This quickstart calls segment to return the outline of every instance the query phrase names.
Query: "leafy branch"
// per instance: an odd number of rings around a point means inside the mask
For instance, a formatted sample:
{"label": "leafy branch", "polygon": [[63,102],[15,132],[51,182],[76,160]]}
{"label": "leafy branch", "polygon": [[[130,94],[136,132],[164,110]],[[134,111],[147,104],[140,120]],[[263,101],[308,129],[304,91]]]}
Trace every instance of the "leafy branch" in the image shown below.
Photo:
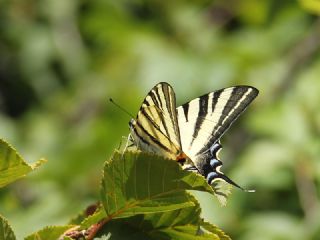
{"label": "leafy branch", "polygon": [[[88,207],[84,212],[72,220],[66,226],[53,226],[47,227],[28,236],[25,240],[57,239],[61,240],[70,239],[174,239],[224,239],[230,239],[222,230],[201,218],[201,209],[198,202],[187,190],[195,190],[207,192],[216,196],[221,199],[226,198],[227,193],[216,187],[209,186],[204,178],[198,174],[183,170],[179,164],[163,157],[142,152],[129,152],[121,153],[116,151],[110,160],[106,161],[101,182],[100,199],[98,203]],[[28,166],[14,149],[3,141],[0,153],[0,161],[1,171],[7,174],[0,177],[5,185],[26,174],[26,170],[9,174],[15,169],[19,169],[19,162],[23,167]],[[14,240],[15,237],[12,230],[5,220],[0,216],[1,223],[0,230],[5,240]],[[29,170],[36,168],[30,166]]]}

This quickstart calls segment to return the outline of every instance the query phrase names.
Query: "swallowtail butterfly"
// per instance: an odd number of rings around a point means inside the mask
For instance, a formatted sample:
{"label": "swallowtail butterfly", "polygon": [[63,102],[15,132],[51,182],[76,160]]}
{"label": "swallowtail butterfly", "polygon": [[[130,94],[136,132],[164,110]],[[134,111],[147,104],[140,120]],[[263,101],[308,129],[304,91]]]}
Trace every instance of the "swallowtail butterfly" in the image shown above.
{"label": "swallowtail butterfly", "polygon": [[135,119],[131,119],[129,124],[132,138],[135,145],[141,150],[155,153],[180,162],[185,169],[196,171],[203,175],[210,185],[217,179],[223,180],[239,188],[243,189],[220,171],[222,163],[218,158],[217,154],[221,147],[219,140],[229,127],[254,99],[258,94],[258,90],[250,86],[237,86],[226,88],[209,93],[199,97],[176,108],[176,101],[175,94],[172,87],[168,83],[162,82],[152,88],[145,98]]}

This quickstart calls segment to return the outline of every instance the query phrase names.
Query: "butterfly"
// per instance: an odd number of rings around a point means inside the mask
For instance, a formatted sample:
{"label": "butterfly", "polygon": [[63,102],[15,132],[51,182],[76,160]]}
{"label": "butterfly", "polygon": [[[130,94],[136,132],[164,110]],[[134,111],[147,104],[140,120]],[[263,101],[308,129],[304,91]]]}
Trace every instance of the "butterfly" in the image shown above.
{"label": "butterfly", "polygon": [[131,137],[135,146],[139,149],[148,152],[152,152],[177,161],[182,164],[184,169],[197,172],[203,175],[210,185],[216,180],[220,179],[241,189],[245,190],[220,171],[222,164],[218,157],[218,152],[222,147],[220,143],[220,138],[238,117],[257,96],[259,91],[255,88],[250,86],[236,86],[222,89],[203,95],[188,102],[176,108],[176,98],[173,88],[167,82],[160,82],[152,88],[145,98],[135,119],[131,119],[129,123]]}

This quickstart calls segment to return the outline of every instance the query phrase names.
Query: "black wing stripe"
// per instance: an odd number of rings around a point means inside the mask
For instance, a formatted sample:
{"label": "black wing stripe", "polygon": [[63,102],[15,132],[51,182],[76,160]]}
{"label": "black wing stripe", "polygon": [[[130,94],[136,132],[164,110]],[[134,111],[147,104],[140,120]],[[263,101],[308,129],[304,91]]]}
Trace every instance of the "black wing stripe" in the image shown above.
{"label": "black wing stripe", "polygon": [[164,150],[168,152],[171,150],[164,145],[155,137],[147,131],[145,130],[147,129],[143,128],[139,122],[136,122],[136,126],[139,127],[144,134],[151,140],[149,141],[143,137],[137,130],[137,128],[134,129],[135,133],[139,138],[141,140],[148,145],[150,145],[150,143],[149,142],[151,141],[156,145]]}
{"label": "black wing stripe", "polygon": [[222,113],[217,126],[216,125],[215,131],[221,130],[219,129],[220,127],[222,132],[223,131],[228,128],[229,125],[234,121],[236,116],[244,110],[244,108],[240,108],[247,105],[248,104],[244,102],[246,99],[241,100],[244,96],[252,90],[250,89],[234,88],[230,97],[223,109]]}
{"label": "black wing stripe", "polygon": [[225,105],[223,109],[217,125],[214,127],[214,131],[212,133],[216,137],[211,139],[201,148],[198,154],[200,154],[206,151],[216,142],[231,125],[239,116],[246,108],[251,101],[255,98],[258,92],[253,90],[253,88],[245,88],[239,87],[241,88],[234,88],[230,97]]}
{"label": "black wing stripe", "polygon": [[140,113],[150,122],[151,122],[153,126],[161,132],[162,132],[159,127],[155,122],[153,119],[154,119],[153,113],[152,111],[148,111],[151,113],[147,113],[146,109],[149,109],[149,107],[154,106],[155,103],[153,98],[150,95],[146,97],[142,105],[138,114],[138,119]]}
{"label": "black wing stripe", "polygon": [[[172,118],[172,113],[170,103],[171,100],[168,87],[167,85],[161,85],[162,92],[164,97],[166,110],[168,111],[170,118],[171,120]],[[168,139],[171,139],[170,133],[169,133],[167,124],[163,117],[163,114],[160,114],[161,118],[161,122],[166,132],[166,137],[167,135]]]}
{"label": "black wing stripe", "polygon": [[214,131],[214,132],[219,130],[221,128],[227,127],[223,125],[223,121],[224,123],[228,118],[230,113],[230,109],[232,109],[236,104],[239,100],[239,95],[236,94],[237,90],[238,89],[234,88],[229,98],[223,108],[222,113],[220,117],[217,125],[215,126]]}
{"label": "black wing stripe", "polygon": [[[173,88],[169,88],[169,85],[162,85],[163,94],[165,101],[168,114],[169,112],[170,121],[164,121],[163,119],[163,126],[164,124],[167,129],[167,123],[170,123],[170,127],[175,131],[171,132],[174,133],[176,135],[179,146],[181,146],[180,135],[180,133],[178,123],[176,108],[176,103],[175,94],[172,89]],[[170,136],[168,131],[168,136],[171,140],[173,136]]]}
{"label": "black wing stripe", "polygon": [[149,96],[150,96],[154,103],[154,105],[159,106],[160,106],[161,103],[160,102],[158,98],[158,94],[157,96],[156,93],[153,91],[151,91]]}
{"label": "black wing stripe", "polygon": [[[207,95],[201,96],[199,99],[199,109],[198,116],[202,116],[206,116],[208,112],[208,108],[209,94]],[[199,133],[202,124],[204,119],[200,117],[198,117],[196,120],[196,121],[193,134],[192,136],[193,138],[191,142],[191,146],[193,143],[194,139],[196,139]]]}
{"label": "black wing stripe", "polygon": [[[156,95],[155,91],[151,91],[150,93],[145,99],[141,108],[140,107],[140,112],[144,114],[142,115],[150,122],[151,122],[155,129],[156,129],[164,136],[168,139],[170,139],[169,132],[165,123],[163,115],[161,112],[161,109],[156,106],[162,106],[162,101],[161,103],[159,93],[157,94]],[[157,116],[153,116],[152,111],[149,112],[152,114],[150,114],[145,110],[147,105],[147,107],[152,106],[154,106],[156,110],[158,112]],[[166,133],[164,133],[161,129],[160,125],[159,125],[153,120],[157,118],[158,117],[162,120],[159,122],[163,123],[162,126],[163,126]],[[155,133],[157,132],[155,132],[154,136],[158,136],[160,135]]]}
{"label": "black wing stripe", "polygon": [[163,100],[162,102],[160,96],[161,96],[159,92],[159,87],[160,86],[154,88],[154,94],[158,100],[158,102],[157,106],[160,106],[158,107],[163,108]]}
{"label": "black wing stripe", "polygon": [[[216,143],[225,132],[237,118],[246,108],[258,94],[258,90],[249,86],[237,86],[219,90],[202,96],[187,103],[177,108],[179,115],[178,117],[181,134],[182,150],[190,157],[196,159],[198,155],[202,154],[208,150],[214,143]],[[200,109],[204,104],[201,99],[207,99],[207,112]]]}
{"label": "black wing stripe", "polygon": [[[156,106],[162,106],[162,103],[159,98],[160,96],[156,94],[156,92],[155,91],[151,91],[149,95],[153,102],[153,103],[149,105],[153,105],[159,113],[157,116],[158,117],[162,120],[159,122],[163,123],[165,122],[164,120],[164,116],[161,109],[158,107]],[[149,116],[149,121],[152,121],[157,128],[162,132],[162,134],[168,138],[169,137],[168,130],[165,124],[163,124],[163,126],[166,132],[166,134],[163,133],[160,129],[161,129],[160,125],[158,125],[151,119],[156,119],[156,117],[154,116],[150,117]]]}
{"label": "black wing stripe", "polygon": [[[154,100],[151,95],[150,98],[148,97],[145,98],[143,106],[140,109],[139,116],[139,120],[143,116],[147,121],[149,124],[148,128],[146,125],[143,129],[145,133],[146,131],[149,135],[159,139],[160,139],[162,135],[164,137],[167,139],[167,142],[171,147],[172,143],[170,139],[169,132],[166,125],[162,124],[166,133],[164,133],[161,129],[160,125],[154,121],[155,117],[154,115],[153,117],[152,111],[147,112],[146,109],[150,109],[147,107],[151,106],[153,107],[158,111],[162,111],[154,105]],[[160,117],[161,121],[159,122],[164,123],[165,123],[163,114],[159,113],[161,114],[157,114],[157,117]],[[161,145],[165,146],[165,143]],[[140,126],[142,128],[141,123]],[[150,125],[151,123],[152,127]]]}
{"label": "black wing stripe", "polygon": [[[211,113],[215,111],[216,107],[216,105],[220,96],[222,92],[220,91],[216,91],[215,93],[214,91],[212,98]],[[211,95],[210,93],[209,95]]]}
{"label": "black wing stripe", "polygon": [[[186,134],[182,140],[184,143],[183,149],[189,152],[192,156],[196,155],[203,146],[205,144],[212,138],[212,134],[216,125],[217,125],[218,121],[221,116],[216,111],[216,107],[224,107],[229,97],[220,97],[223,91],[217,91],[207,94],[206,94],[187,103],[178,108],[181,115],[183,109],[187,106],[192,109],[188,115],[189,121],[182,121],[179,114],[180,122],[183,126],[187,126],[189,127],[182,129],[188,133]],[[203,122],[207,119],[212,119],[212,122]],[[229,90],[229,96],[232,91]],[[191,127],[192,131],[189,131]],[[213,116],[213,111],[215,113]]]}
{"label": "black wing stripe", "polygon": [[189,104],[186,104],[182,105],[182,106],[185,119],[186,122],[188,122],[188,116],[189,108]]}
{"label": "black wing stripe", "polygon": [[[169,84],[162,82],[151,89],[145,98],[135,121],[130,121],[130,128],[134,139],[138,144],[140,140],[139,149],[146,151],[150,151],[162,154],[173,159],[181,153],[181,143],[178,124],[174,91]],[[140,141],[141,138],[145,141]]]}
{"label": "black wing stripe", "polygon": [[[159,125],[156,124],[152,118],[145,110],[145,108],[142,108],[140,111],[141,114],[151,123],[154,128],[155,129],[159,131],[159,132],[163,134],[163,133],[160,128]],[[156,136],[159,134],[152,134]],[[147,131],[146,128],[145,130]]]}

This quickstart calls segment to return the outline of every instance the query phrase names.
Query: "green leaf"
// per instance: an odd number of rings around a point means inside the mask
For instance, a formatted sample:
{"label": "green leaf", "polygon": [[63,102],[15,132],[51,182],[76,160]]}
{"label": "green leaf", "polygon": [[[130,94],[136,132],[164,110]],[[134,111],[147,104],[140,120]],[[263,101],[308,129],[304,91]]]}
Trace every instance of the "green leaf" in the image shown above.
{"label": "green leaf", "polygon": [[29,173],[30,172],[41,165],[46,160],[42,159],[31,165],[27,164],[22,157],[18,154],[16,150],[5,141],[2,139],[0,139],[0,187],[6,186],[7,185],[12,182],[13,182]]}
{"label": "green leaf", "polygon": [[143,152],[126,152],[122,154],[115,152],[111,160],[107,162],[104,168],[104,176],[102,182],[102,187],[101,191],[102,201],[107,214],[111,218],[117,218],[133,216],[138,214],[142,214],[168,211],[193,206],[195,206],[189,195],[184,191],[190,189],[204,191],[214,194],[213,190],[201,175],[188,171],[183,170],[177,162],[163,158],[159,156]]}
{"label": "green leaf", "polygon": [[130,225],[140,228],[144,231],[153,231],[156,229],[162,229],[170,227],[188,225],[199,225],[201,221],[200,214],[201,210],[198,202],[192,195],[188,193],[190,199],[193,203],[193,206],[179,209],[176,210],[157,213],[141,215],[138,215],[130,218]]}
{"label": "green leaf", "polygon": [[218,181],[214,181],[211,186],[212,186],[214,193],[214,194],[219,201],[222,206],[226,206],[227,202],[227,199],[231,193],[232,185],[224,181],[216,180]]}
{"label": "green leaf", "polygon": [[3,240],[15,240],[16,238],[13,231],[12,230],[6,219],[2,216],[0,214],[0,239]]}
{"label": "green leaf", "polygon": [[227,235],[220,229],[216,226],[208,222],[203,222],[201,225],[202,229],[205,231],[207,231],[215,234],[220,238],[218,239],[225,240],[231,240],[231,238]]}
{"label": "green leaf", "polygon": [[168,212],[152,214],[144,215],[142,221],[136,222],[136,226],[142,228],[141,230],[145,232],[149,230],[148,234],[155,239],[219,239],[224,239],[219,237],[222,236],[223,231],[217,228],[215,229],[207,229],[207,223],[204,224],[203,220],[200,215],[201,211],[200,206],[197,200],[192,196],[190,196],[194,203],[193,207],[184,208]]}
{"label": "green leaf", "polygon": [[95,215],[99,215],[100,214],[102,215],[99,220],[93,223],[96,223],[103,218],[107,216],[106,215],[103,206],[102,207],[101,203],[96,203],[90,205],[83,211],[71,219],[68,224],[71,225],[79,225],[83,222],[89,221],[87,220],[90,218],[95,218]]}
{"label": "green leaf", "polygon": [[186,239],[195,239],[204,240],[221,239],[225,240],[230,239],[219,229],[213,225],[204,222],[200,216],[201,209],[196,199],[190,195],[190,199],[194,204],[194,206],[160,213],[147,214],[134,216],[126,219],[125,218],[113,220],[105,225],[100,234],[113,236],[109,239],[140,239],[155,239],[160,240],[169,239],[173,240]]}
{"label": "green leaf", "polygon": [[[56,240],[68,230],[69,230],[76,227],[73,225],[68,225],[66,226],[52,226],[46,227],[43,229],[26,237],[25,240]],[[67,237],[66,237],[62,239],[71,239]]]}
{"label": "green leaf", "polygon": [[199,226],[191,225],[187,225],[183,226],[179,226],[165,229],[158,233],[162,233],[162,235],[155,235],[155,239],[174,240],[178,240],[182,239],[187,240],[219,240],[218,236],[214,234],[208,234],[196,235],[199,231]]}
{"label": "green leaf", "polygon": [[150,236],[149,236],[144,232],[139,229],[135,228],[135,227],[130,225],[126,220],[127,219],[114,219],[106,224],[99,232],[99,235],[94,238],[95,239],[99,239],[101,240],[108,239],[112,240],[125,239],[135,240],[150,239]]}
{"label": "green leaf", "polygon": [[90,227],[92,225],[97,223],[103,219],[107,217],[105,210],[101,207],[102,208],[97,209],[97,211],[93,214],[89,216],[82,221],[80,225],[80,229],[86,229]]}

